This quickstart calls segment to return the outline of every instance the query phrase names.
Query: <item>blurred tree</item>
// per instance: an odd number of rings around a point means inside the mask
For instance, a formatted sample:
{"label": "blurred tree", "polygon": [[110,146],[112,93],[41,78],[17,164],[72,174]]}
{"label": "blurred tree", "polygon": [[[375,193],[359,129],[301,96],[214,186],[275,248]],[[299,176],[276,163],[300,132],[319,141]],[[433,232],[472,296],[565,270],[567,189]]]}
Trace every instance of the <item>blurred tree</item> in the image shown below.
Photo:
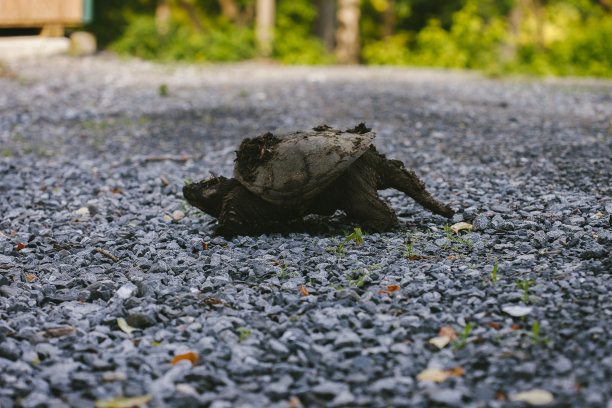
{"label": "blurred tree", "polygon": [[335,42],[336,18],[336,0],[317,0],[317,6],[316,35],[321,38],[326,49],[330,52],[334,50]]}
{"label": "blurred tree", "polygon": [[262,56],[270,56],[272,52],[272,46],[274,38],[275,5],[275,0],[257,0],[256,19],[256,33],[257,45]]}
{"label": "blurred tree", "polygon": [[338,0],[338,6],[337,15],[338,27],[336,31],[336,48],[335,52],[339,62],[346,64],[353,64],[359,62],[360,49],[359,38],[359,23],[360,13],[359,0]]}

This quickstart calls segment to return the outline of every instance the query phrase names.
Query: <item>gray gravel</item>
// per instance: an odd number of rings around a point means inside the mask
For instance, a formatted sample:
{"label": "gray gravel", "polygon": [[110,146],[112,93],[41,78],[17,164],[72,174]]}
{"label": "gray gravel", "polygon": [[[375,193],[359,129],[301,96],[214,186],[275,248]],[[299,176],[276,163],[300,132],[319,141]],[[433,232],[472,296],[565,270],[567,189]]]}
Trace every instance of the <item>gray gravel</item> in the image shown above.
{"label": "gray gravel", "polygon": [[[0,407],[92,407],[95,401],[150,394],[149,407],[383,407],[387,406],[518,407],[526,403],[508,401],[519,392],[542,388],[553,394],[552,406],[612,408],[612,304],[610,300],[612,260],[612,83],[603,81],[492,80],[466,73],[388,68],[338,67],[305,68],[268,65],[166,66],[101,56],[81,59],[62,58],[7,64],[10,73],[0,78],[0,338]],[[448,221],[426,211],[395,190],[381,193],[399,213],[400,227],[389,233],[364,235],[364,244],[342,243],[353,227],[340,212],[326,219],[310,218],[311,231],[227,240],[211,236],[213,220],[185,206],[180,191],[185,180],[206,178],[209,171],[230,176],[236,147],[242,138],[280,129],[307,128],[324,123],[340,128],[353,126],[363,120],[378,133],[377,148],[416,170],[435,197],[459,211],[450,224],[466,220],[474,228],[458,236],[444,229]],[[446,325],[461,335],[470,324],[469,334],[439,350],[428,342]],[[456,373],[438,384],[416,378],[427,367]],[[172,364],[173,357],[189,352],[198,353],[196,365],[187,360]],[[128,334],[119,327],[119,317],[134,329]],[[169,95],[159,95],[163,84]]]}

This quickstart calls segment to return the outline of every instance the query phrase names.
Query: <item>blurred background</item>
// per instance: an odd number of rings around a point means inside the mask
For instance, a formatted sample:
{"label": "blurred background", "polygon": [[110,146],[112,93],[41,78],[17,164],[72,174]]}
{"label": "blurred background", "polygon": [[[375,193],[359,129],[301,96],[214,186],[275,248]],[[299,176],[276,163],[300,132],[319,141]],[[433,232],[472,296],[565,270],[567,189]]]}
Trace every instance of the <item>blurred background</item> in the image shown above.
{"label": "blurred background", "polygon": [[78,29],[93,33],[99,49],[155,61],[224,62],[266,58],[286,64],[350,64],[423,66],[482,70],[490,75],[521,74],[612,77],[612,0],[501,0],[497,1],[451,0],[99,0],[85,1],[92,10],[92,18]]}

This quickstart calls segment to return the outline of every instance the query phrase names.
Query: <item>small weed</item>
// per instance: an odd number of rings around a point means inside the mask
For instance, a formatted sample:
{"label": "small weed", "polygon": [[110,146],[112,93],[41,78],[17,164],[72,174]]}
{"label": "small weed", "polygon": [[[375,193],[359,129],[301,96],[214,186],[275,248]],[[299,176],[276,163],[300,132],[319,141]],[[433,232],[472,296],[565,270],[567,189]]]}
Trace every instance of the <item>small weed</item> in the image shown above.
{"label": "small weed", "polygon": [[447,225],[446,224],[443,228],[446,234],[446,238],[451,241],[455,241],[455,237],[453,232],[449,226]]}
{"label": "small weed", "polygon": [[404,255],[403,256],[407,258],[411,258],[415,255],[414,252],[413,248],[414,244],[414,238],[411,238],[410,233],[411,232],[406,232],[406,239],[405,239],[403,247],[404,251]]}
{"label": "small weed", "polygon": [[521,299],[525,304],[529,303],[529,289],[531,285],[535,284],[535,280],[531,278],[527,279],[525,279],[521,281],[516,282],[518,287],[523,290],[523,296]]}
{"label": "small weed", "polygon": [[535,321],[533,324],[531,332],[526,334],[532,339],[533,344],[547,343],[551,342],[549,338],[541,338],[540,335],[540,326],[539,321]]}
{"label": "small weed", "polygon": [[245,327],[239,327],[237,328],[238,336],[238,341],[241,342],[245,341],[251,334],[252,333],[251,330]]}
{"label": "small weed", "polygon": [[362,230],[358,227],[354,228],[354,232],[347,236],[341,244],[337,247],[324,247],[324,249],[332,253],[334,253],[340,258],[342,258],[346,252],[345,245],[351,241],[355,241],[355,245],[359,245],[364,242]]}
{"label": "small weed", "polygon": [[[358,288],[365,283],[365,279],[367,278],[370,273],[371,272],[367,272],[362,275],[357,278],[358,279],[353,279],[351,278],[349,273],[346,274],[347,279],[349,284],[349,288],[351,286]],[[359,270],[357,271],[352,271],[355,272],[359,272]]]}
{"label": "small weed", "polygon": [[169,93],[168,92],[168,88],[167,84],[163,83],[159,86],[158,90],[158,94],[162,97],[167,97]]}
{"label": "small weed", "polygon": [[473,324],[472,323],[468,323],[465,327],[463,331],[463,332],[458,335],[458,339],[453,343],[454,345],[454,350],[456,351],[460,350],[464,347],[465,347],[467,343],[467,339],[472,328],[473,328]]}
{"label": "small weed", "polygon": [[194,183],[192,178],[191,177],[189,178],[184,181],[184,185],[186,186],[190,185]]}
{"label": "small weed", "polygon": [[499,262],[496,262],[490,275],[492,281],[494,285],[497,284],[498,280],[498,276],[497,273]]}
{"label": "small weed", "polygon": [[281,270],[281,273],[277,275],[279,278],[280,279],[285,279],[289,277],[287,270],[288,265],[285,261],[285,263],[281,265],[279,261],[279,266]]}

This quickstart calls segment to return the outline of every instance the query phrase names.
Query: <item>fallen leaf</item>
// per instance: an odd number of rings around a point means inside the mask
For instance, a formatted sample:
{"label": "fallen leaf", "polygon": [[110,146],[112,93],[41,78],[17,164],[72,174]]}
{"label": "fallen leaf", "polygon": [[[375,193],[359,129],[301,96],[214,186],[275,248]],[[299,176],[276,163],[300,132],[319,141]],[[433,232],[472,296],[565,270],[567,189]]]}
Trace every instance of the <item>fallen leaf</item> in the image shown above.
{"label": "fallen leaf", "polygon": [[493,322],[488,322],[485,324],[497,330],[498,330],[502,327],[498,324]]}
{"label": "fallen leaf", "polygon": [[387,287],[388,291],[392,293],[400,290],[400,286],[396,284],[392,284],[394,285],[388,285]]}
{"label": "fallen leaf", "polygon": [[518,401],[522,402],[526,402],[532,405],[545,405],[551,403],[554,399],[553,394],[546,390],[540,389],[534,389],[532,390],[520,392],[509,397],[509,400],[513,402]]}
{"label": "fallen leaf", "polygon": [[442,326],[439,331],[438,336],[442,337],[443,336],[449,337],[450,340],[456,340],[457,336],[455,330],[450,326]]}
{"label": "fallen leaf", "polygon": [[132,332],[137,329],[133,327],[132,327],[128,324],[124,318],[121,317],[117,318],[117,323],[119,327],[123,332],[127,333],[130,338],[132,337]]}
{"label": "fallen leaf", "polygon": [[212,298],[203,299],[203,302],[209,305],[210,306],[217,305],[221,305],[225,307],[231,307],[228,303],[220,299],[210,297]]}
{"label": "fallen leaf", "polygon": [[121,193],[121,189],[119,188],[117,188],[113,190],[114,195],[115,194],[119,194]]}
{"label": "fallen leaf", "polygon": [[192,365],[195,366],[197,362],[198,358],[198,354],[194,352],[189,352],[175,356],[171,362],[172,366],[180,361],[187,360],[191,361]]}
{"label": "fallen leaf", "polygon": [[75,328],[71,326],[65,326],[63,327],[50,328],[43,331],[45,337],[50,337],[54,338],[61,337],[68,335],[72,335],[75,334]]}
{"label": "fallen leaf", "polygon": [[309,294],[307,288],[303,285],[301,285],[300,288],[300,293],[301,293],[305,296],[309,296]]}
{"label": "fallen leaf", "polygon": [[165,214],[163,218],[166,220],[171,221],[172,221],[172,217],[166,214],[166,216]]}
{"label": "fallen leaf", "polygon": [[533,311],[533,307],[528,306],[516,305],[508,305],[502,307],[502,311],[514,317],[520,317],[525,316],[529,314]]}
{"label": "fallen leaf", "polygon": [[381,289],[378,292],[378,294],[384,294],[391,295],[391,292],[387,290]]}
{"label": "fallen leaf", "polygon": [[451,375],[449,372],[436,368],[430,368],[424,370],[418,374],[417,379],[419,381],[432,381],[438,383],[445,381]]}
{"label": "fallen leaf", "polygon": [[288,406],[288,408],[299,408],[303,406],[303,405],[300,400],[297,396],[292,396],[289,401]]}
{"label": "fallen leaf", "polygon": [[600,218],[604,217],[604,214],[600,212],[598,212],[593,215]]}
{"label": "fallen leaf", "polygon": [[504,401],[506,398],[505,394],[502,392],[497,392],[496,396],[496,400],[500,401]]}
{"label": "fallen leaf", "polygon": [[34,281],[32,280],[36,279],[36,276],[31,274],[29,274],[25,276],[26,280],[29,282]]}
{"label": "fallen leaf", "polygon": [[149,402],[151,398],[151,394],[147,394],[141,396],[131,397],[127,397],[115,398],[104,400],[95,400],[95,408],[127,408],[138,407]]}
{"label": "fallen leaf", "polygon": [[207,250],[209,249],[207,244],[203,239],[202,242],[203,250]]}
{"label": "fallen leaf", "polygon": [[88,208],[86,207],[82,207],[75,211],[75,215],[76,214],[80,216],[85,216],[89,215],[90,212]]}
{"label": "fallen leaf", "polygon": [[515,331],[519,329],[519,328],[518,324],[513,324],[511,327],[511,329]]}
{"label": "fallen leaf", "polygon": [[457,366],[453,368],[446,371],[450,373],[450,375],[451,375],[455,377],[459,377],[463,376],[464,372],[464,370],[461,366]]}
{"label": "fallen leaf", "polygon": [[460,222],[451,226],[450,228],[453,232],[458,233],[462,230],[471,230],[473,225],[465,222]]}
{"label": "fallen leaf", "polygon": [[23,249],[26,248],[26,245],[22,243],[18,243],[16,249],[18,251]]}
{"label": "fallen leaf", "polygon": [[441,349],[443,348],[450,343],[450,338],[447,336],[441,336],[437,337],[434,337],[430,339],[429,338],[429,343],[435,346],[436,348]]}

